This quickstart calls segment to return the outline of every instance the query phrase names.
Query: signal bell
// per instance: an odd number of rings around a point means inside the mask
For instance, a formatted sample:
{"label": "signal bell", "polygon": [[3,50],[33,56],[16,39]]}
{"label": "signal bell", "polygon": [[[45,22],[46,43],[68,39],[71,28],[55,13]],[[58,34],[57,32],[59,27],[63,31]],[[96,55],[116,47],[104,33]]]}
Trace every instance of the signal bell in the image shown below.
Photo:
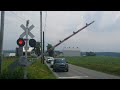
{"label": "signal bell", "polygon": [[25,43],[24,39],[20,38],[17,40],[17,42],[18,46],[22,47],[26,44]]}

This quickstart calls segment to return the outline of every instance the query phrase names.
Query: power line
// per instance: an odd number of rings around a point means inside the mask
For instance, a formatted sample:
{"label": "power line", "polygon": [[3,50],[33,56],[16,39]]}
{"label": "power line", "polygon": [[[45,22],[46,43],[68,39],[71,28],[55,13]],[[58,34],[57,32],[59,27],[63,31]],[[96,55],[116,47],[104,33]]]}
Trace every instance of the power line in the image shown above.
{"label": "power line", "polygon": [[[19,23],[19,24],[23,23],[23,19],[19,18],[17,17],[19,16],[16,16],[17,15],[9,11],[10,13],[15,15],[16,17],[18,19],[15,19],[21,22],[17,22],[17,21],[14,23]],[[25,20],[24,19],[24,21],[25,21]]]}
{"label": "power line", "polygon": [[[24,17],[22,17],[18,15],[12,11],[8,11],[10,12],[16,16],[18,18],[20,19],[18,20],[22,20],[21,22],[24,23],[22,22],[23,21],[27,22],[25,21],[30,19],[27,19]],[[33,21],[30,20],[31,23],[32,25],[33,23]],[[37,28],[38,28],[38,27],[37,26]]]}
{"label": "power line", "polygon": [[26,19],[17,15],[17,14],[12,11],[10,11],[10,12],[19,18],[24,21],[26,21]]}

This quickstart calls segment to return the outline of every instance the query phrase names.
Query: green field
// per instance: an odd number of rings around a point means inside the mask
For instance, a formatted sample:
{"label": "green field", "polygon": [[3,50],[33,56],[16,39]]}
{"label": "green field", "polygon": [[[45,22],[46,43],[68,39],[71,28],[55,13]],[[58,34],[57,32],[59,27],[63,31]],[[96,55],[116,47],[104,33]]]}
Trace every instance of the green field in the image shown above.
{"label": "green field", "polygon": [[86,56],[84,57],[65,57],[68,61],[69,63],[79,66],[91,69],[98,71],[99,71],[111,74],[120,76],[120,57],[114,57],[100,56]]}
{"label": "green field", "polygon": [[[26,69],[28,73],[28,79],[56,79],[56,78],[45,64],[41,64],[40,60],[36,60],[33,64],[27,67]],[[3,79],[23,79],[24,75],[23,73],[24,67],[19,66],[15,68],[15,70],[11,72],[10,70],[9,72],[8,66],[14,62],[14,61],[18,59],[16,58],[11,58],[13,57],[9,58],[11,57],[7,58],[4,58],[3,62],[2,63],[2,75],[0,75],[0,78]]]}

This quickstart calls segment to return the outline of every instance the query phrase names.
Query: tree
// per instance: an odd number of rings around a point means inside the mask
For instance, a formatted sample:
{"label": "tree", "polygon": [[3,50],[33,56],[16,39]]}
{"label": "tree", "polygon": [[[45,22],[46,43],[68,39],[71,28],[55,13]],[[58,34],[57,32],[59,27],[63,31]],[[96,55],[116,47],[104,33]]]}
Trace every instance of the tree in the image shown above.
{"label": "tree", "polygon": [[86,56],[96,56],[96,53],[94,52],[89,51],[91,52],[86,52]]}
{"label": "tree", "polygon": [[[54,56],[54,49],[50,50],[49,49],[53,47],[51,44],[48,44],[47,47],[48,55],[52,57]],[[48,52],[48,50],[49,50],[49,51]]]}
{"label": "tree", "polygon": [[40,56],[41,52],[41,51],[40,47],[41,49],[40,42],[36,42],[36,46],[34,47],[33,51],[35,51],[35,54],[39,56]]}

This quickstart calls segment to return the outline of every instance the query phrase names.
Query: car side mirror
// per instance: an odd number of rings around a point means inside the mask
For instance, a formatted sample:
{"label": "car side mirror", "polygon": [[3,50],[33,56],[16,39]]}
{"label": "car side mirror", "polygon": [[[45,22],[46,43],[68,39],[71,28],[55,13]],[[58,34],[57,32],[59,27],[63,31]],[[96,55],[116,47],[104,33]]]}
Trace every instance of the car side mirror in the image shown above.
{"label": "car side mirror", "polygon": [[68,63],[68,62],[69,61],[65,62]]}

